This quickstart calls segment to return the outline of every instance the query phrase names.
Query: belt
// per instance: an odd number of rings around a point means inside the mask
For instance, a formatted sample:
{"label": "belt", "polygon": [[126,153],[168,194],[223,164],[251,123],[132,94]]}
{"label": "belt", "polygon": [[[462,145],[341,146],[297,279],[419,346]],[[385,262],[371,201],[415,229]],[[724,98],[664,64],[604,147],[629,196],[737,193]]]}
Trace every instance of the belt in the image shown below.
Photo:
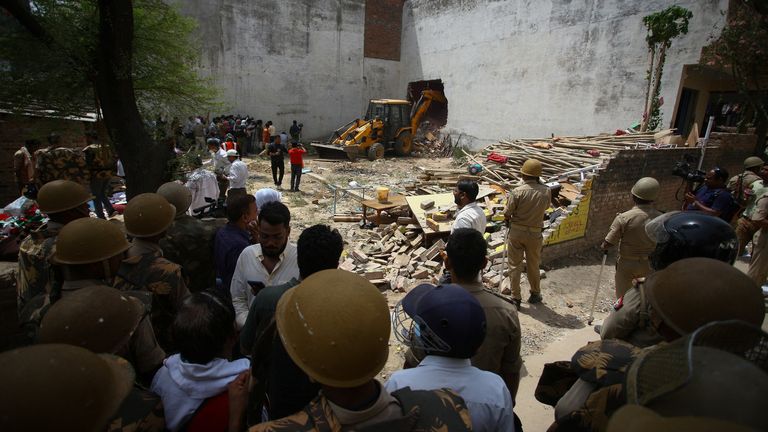
{"label": "belt", "polygon": [[644,261],[648,260],[649,259],[647,255],[619,255],[621,259],[629,260]]}
{"label": "belt", "polygon": [[531,227],[523,225],[515,224],[511,224],[510,227],[516,229],[530,232],[535,233],[541,233],[544,229],[540,227]]}

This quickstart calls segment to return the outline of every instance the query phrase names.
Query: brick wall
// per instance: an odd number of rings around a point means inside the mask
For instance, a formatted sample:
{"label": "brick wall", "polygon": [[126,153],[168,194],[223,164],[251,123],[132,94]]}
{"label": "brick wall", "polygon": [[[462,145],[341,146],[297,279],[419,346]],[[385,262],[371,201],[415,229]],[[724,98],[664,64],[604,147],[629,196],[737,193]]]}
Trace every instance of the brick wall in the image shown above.
{"label": "brick wall", "polygon": [[13,168],[13,155],[24,143],[28,139],[38,139],[44,147],[47,143],[46,137],[52,132],[58,133],[61,137],[61,147],[82,147],[86,146],[84,133],[87,128],[91,128],[94,123],[53,118],[0,114],[0,208],[11,202],[18,197]]}
{"label": "brick wall", "polygon": [[399,61],[401,44],[402,15],[404,0],[367,0],[365,7],[364,52],[365,57]]}
{"label": "brick wall", "polygon": [[[656,206],[659,210],[666,211],[680,210],[681,202],[675,195],[682,195],[681,178],[670,175],[674,164],[682,159],[685,154],[695,155],[698,161],[700,149],[677,148],[673,149],[641,150],[621,150],[595,177],[585,237],[545,247],[542,256],[543,262],[547,263],[563,257],[596,249],[604,238],[616,214],[628,210],[633,205],[630,193],[631,188],[639,178],[648,176],[656,178],[660,182],[661,190]],[[710,143],[718,147],[707,147],[702,170],[718,166],[726,168],[732,176],[742,171],[744,158],[754,154],[757,136],[747,135],[713,133]]]}

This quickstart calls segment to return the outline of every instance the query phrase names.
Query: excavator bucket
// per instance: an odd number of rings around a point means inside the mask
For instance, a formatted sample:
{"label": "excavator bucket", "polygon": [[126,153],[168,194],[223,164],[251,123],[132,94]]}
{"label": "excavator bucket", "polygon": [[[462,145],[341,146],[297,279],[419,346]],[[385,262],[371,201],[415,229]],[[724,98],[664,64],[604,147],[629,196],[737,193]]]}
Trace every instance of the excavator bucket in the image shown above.
{"label": "excavator bucket", "polygon": [[343,146],[328,144],[317,142],[312,142],[310,145],[317,151],[320,158],[327,159],[343,159],[356,160],[356,148],[347,146]]}

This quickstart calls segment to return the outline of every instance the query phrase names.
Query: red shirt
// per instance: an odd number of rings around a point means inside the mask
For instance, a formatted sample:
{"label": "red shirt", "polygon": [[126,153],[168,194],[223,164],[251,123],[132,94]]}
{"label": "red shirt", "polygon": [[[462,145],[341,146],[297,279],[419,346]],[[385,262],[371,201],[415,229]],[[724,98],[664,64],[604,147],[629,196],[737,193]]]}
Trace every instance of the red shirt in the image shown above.
{"label": "red shirt", "polygon": [[230,150],[237,150],[237,146],[236,143],[230,140],[223,142],[222,146],[225,151]]}
{"label": "red shirt", "polygon": [[270,140],[269,129],[266,127],[265,127],[262,132],[262,141],[266,143],[268,143]]}
{"label": "red shirt", "polygon": [[300,147],[289,148],[288,152],[290,157],[290,163],[293,165],[298,165],[303,167],[303,154],[306,153],[306,150]]}

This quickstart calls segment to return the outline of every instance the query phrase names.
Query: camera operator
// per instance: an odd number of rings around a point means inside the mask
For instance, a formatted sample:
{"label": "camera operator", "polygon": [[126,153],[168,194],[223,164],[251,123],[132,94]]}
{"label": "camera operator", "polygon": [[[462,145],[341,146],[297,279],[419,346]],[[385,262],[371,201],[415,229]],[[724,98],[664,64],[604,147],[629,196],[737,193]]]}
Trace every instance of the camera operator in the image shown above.
{"label": "camera operator", "polygon": [[729,177],[728,172],[722,168],[716,167],[707,172],[704,178],[704,184],[694,192],[686,192],[685,197],[683,210],[688,211],[699,211],[706,214],[718,217],[729,223],[737,209],[732,195],[726,188],[726,183]]}

